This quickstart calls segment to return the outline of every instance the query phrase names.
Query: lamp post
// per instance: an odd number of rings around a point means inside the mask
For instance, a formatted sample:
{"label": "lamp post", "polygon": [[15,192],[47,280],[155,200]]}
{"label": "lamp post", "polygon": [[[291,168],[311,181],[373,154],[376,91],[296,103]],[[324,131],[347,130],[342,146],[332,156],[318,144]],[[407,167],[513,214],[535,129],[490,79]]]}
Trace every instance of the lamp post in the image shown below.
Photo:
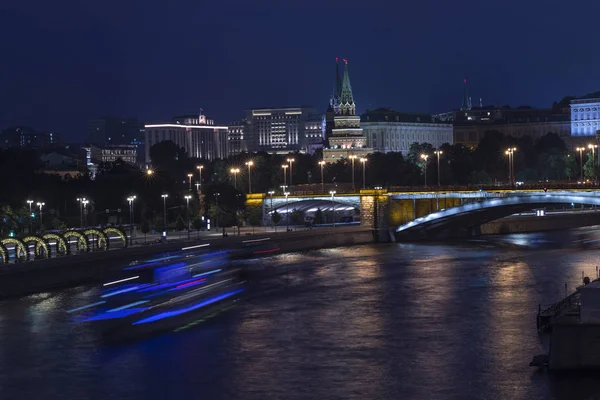
{"label": "lamp post", "polygon": [[32,208],[33,200],[27,200],[26,202],[28,203],[29,207],[29,213],[30,225],[30,229],[29,233],[32,234],[33,234],[33,223]]}
{"label": "lamp post", "polygon": [[146,175],[148,176],[152,176],[154,174],[154,170],[149,168],[147,168],[146,171]]}
{"label": "lamp post", "polygon": [[508,157],[509,169],[509,185],[513,185],[515,181],[514,160],[514,152],[518,149],[514,148],[510,148],[505,151],[505,153]]}
{"label": "lamp post", "polygon": [[162,194],[161,196],[163,199],[163,215],[164,227],[166,231],[167,229],[167,223],[166,204],[166,199],[168,198],[168,194]]}
{"label": "lamp post", "polygon": [[202,169],[205,168],[201,165],[196,166],[197,170],[198,168],[199,176],[199,186],[201,190],[202,184]]}
{"label": "lamp post", "polygon": [[332,218],[333,226],[335,229],[335,209],[334,196],[335,198],[336,191],[330,191],[332,206]]}
{"label": "lamp post", "polygon": [[426,188],[427,186],[427,167],[428,159],[429,155],[425,154],[421,154],[420,158],[424,160],[424,184]]}
{"label": "lamp post", "polygon": [[215,228],[218,232],[219,224],[219,206],[218,199],[220,195],[220,193],[215,193],[216,211],[216,219]]}
{"label": "lamp post", "polygon": [[[273,191],[269,191],[268,193],[270,196],[270,211],[272,217],[273,211],[273,196],[275,192]],[[271,217],[271,224],[273,230],[273,220]]]}
{"label": "lamp post", "polygon": [[187,223],[188,239],[190,239],[190,218],[189,205],[190,199],[193,197],[190,195],[185,195],[184,197],[186,201],[187,217]]}
{"label": "lamp post", "polygon": [[[592,165],[596,164],[595,163],[595,150],[598,146],[599,145],[588,144],[588,148],[591,149],[592,153]],[[595,178],[596,177],[595,170],[594,173],[593,177]],[[599,158],[599,168],[600,166],[600,157]],[[600,156],[600,154],[598,155]]]}
{"label": "lamp post", "polygon": [[234,175],[234,186],[237,190],[237,175],[240,171],[239,168],[233,168],[229,171]]}
{"label": "lamp post", "polygon": [[288,158],[287,161],[289,163],[290,173],[290,185],[288,186],[292,187],[293,186],[292,179],[292,163],[296,160],[293,158]]}
{"label": "lamp post", "polygon": [[289,230],[289,212],[288,201],[288,197],[290,193],[288,192],[284,192],[284,194],[286,198],[286,232],[290,231]]}
{"label": "lamp post", "polygon": [[580,170],[581,180],[583,184],[585,182],[583,170],[583,163],[582,152],[586,149],[583,147],[578,147],[577,146],[576,151],[579,151],[580,157]]}
{"label": "lamp post", "polygon": [[321,191],[324,192],[324,168],[325,162],[326,161],[322,160],[317,163],[320,165],[321,169]]}
{"label": "lamp post", "polygon": [[127,200],[129,204],[130,212],[130,226],[131,224],[130,232],[131,230],[130,237],[130,244],[132,244],[134,233],[134,201],[137,197],[135,195],[127,197]]}
{"label": "lamp post", "polygon": [[355,188],[355,159],[358,157],[355,155],[350,155],[349,157],[351,161],[352,175],[352,189],[354,192]]}
{"label": "lamp post", "polygon": [[45,203],[43,202],[37,202],[37,206],[39,207],[40,215],[40,231],[42,230],[43,222],[43,206],[45,206]]}
{"label": "lamp post", "polygon": [[363,167],[363,189],[367,188],[366,187],[366,166],[367,158],[363,157],[361,157],[359,161],[362,163]]}
{"label": "lamp post", "polygon": [[187,176],[188,176],[189,184],[189,190],[191,193],[192,187],[192,179],[193,175],[192,173],[188,173]]}
{"label": "lamp post", "polygon": [[84,221],[84,227],[88,226],[87,225],[87,213],[88,215],[87,205],[89,202],[89,200],[84,198],[81,203],[82,203],[83,207]]}
{"label": "lamp post", "polygon": [[287,171],[288,165],[284,164],[282,164],[283,173],[284,181],[284,185],[287,186]]}
{"label": "lamp post", "polygon": [[83,201],[87,199],[83,198],[77,198],[77,200],[80,205],[80,228],[83,228],[84,224],[83,223]]}
{"label": "lamp post", "polygon": [[249,193],[252,193],[251,176],[251,168],[254,164],[253,161],[248,161],[244,164],[246,164],[248,168],[248,179],[249,189]]}
{"label": "lamp post", "polygon": [[443,152],[441,150],[437,150],[433,152],[437,155],[437,170],[438,186],[441,186],[440,171],[440,157]]}

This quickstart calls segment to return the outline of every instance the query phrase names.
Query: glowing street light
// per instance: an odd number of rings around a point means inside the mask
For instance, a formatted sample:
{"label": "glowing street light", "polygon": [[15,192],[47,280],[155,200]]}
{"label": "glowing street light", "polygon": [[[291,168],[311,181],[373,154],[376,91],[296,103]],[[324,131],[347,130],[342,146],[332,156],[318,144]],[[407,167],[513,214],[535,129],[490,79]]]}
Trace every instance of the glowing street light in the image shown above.
{"label": "glowing street light", "polygon": [[203,165],[199,165],[195,167],[198,169],[199,175],[199,185],[201,191],[202,185],[202,170],[204,167]]}
{"label": "glowing street light", "polygon": [[317,163],[320,165],[321,169],[321,191],[324,192],[324,167],[326,163],[324,160],[322,160]]}
{"label": "glowing street light", "polygon": [[240,169],[238,168],[231,168],[230,172],[234,175],[234,186],[237,190],[237,175],[240,171]]}
{"label": "glowing street light", "polygon": [[283,173],[284,179],[284,185],[287,186],[287,169],[289,166],[285,164],[282,164]]}
{"label": "glowing street light", "polygon": [[508,148],[505,152],[505,153],[508,157],[509,171],[509,181],[511,185],[514,184],[515,179],[514,162],[514,152],[518,149],[514,148]]}
{"label": "glowing street light", "polygon": [[188,176],[189,184],[189,190],[191,193],[192,187],[192,179],[193,175],[192,173],[188,173],[187,176]]}
{"label": "glowing street light", "polygon": [[131,229],[130,227],[131,232],[130,237],[130,243],[131,245],[133,239],[134,233],[134,202],[137,196],[133,195],[126,198],[129,204],[130,212],[130,221]]}
{"label": "glowing street light", "polygon": [[355,167],[354,169],[355,163],[355,159],[358,157],[355,155],[350,155],[349,157],[351,161],[352,173],[352,189],[354,192],[355,188]]}
{"label": "glowing street light", "polygon": [[429,156],[430,155],[425,154],[421,154],[420,157],[420,158],[424,160],[424,177],[425,187],[427,187],[427,164]]}
{"label": "glowing street light", "polygon": [[254,164],[253,161],[250,160],[245,163],[246,166],[247,164],[248,170],[248,177],[249,189],[249,193],[252,193],[251,178],[251,168]]}
{"label": "glowing street light", "polygon": [[37,202],[37,206],[39,207],[40,217],[40,231],[42,230],[43,220],[43,208],[45,205],[45,203],[43,202]]}
{"label": "glowing street light", "polygon": [[367,158],[363,157],[361,157],[359,161],[362,163],[363,167],[363,189],[367,188],[366,187],[366,166]]}
{"label": "glowing street light", "polygon": [[90,202],[84,197],[82,198],[77,198],[77,200],[80,204],[80,228],[84,228],[84,214],[85,214],[87,218],[87,204]]}
{"label": "glowing street light", "polygon": [[30,225],[30,229],[29,233],[32,234],[33,234],[33,221],[32,208],[32,204],[35,202],[32,200],[28,200],[26,201],[29,206],[29,213]]}
{"label": "glowing street light", "polygon": [[289,163],[290,173],[290,187],[294,186],[293,185],[292,180],[292,163],[296,160],[293,158],[288,158],[287,161]]}
{"label": "glowing street light", "polygon": [[190,216],[189,205],[190,199],[193,197],[190,195],[185,195],[184,197],[186,201],[187,215],[187,223],[188,239],[190,239]]}
{"label": "glowing street light", "polygon": [[332,216],[333,226],[335,229],[335,205],[334,200],[336,192],[337,191],[330,191],[332,207]]}
{"label": "glowing street light", "polygon": [[[598,145],[590,144],[588,144],[588,149],[589,147],[592,151],[592,166],[595,162],[595,149],[598,148]],[[598,165],[600,168],[600,155],[599,153],[599,158]],[[595,173],[594,176],[595,178]]]}
{"label": "glowing street light", "polygon": [[442,150],[437,150],[433,153],[437,155],[437,168],[438,182],[438,186],[441,186],[440,173],[440,157],[443,152]]}
{"label": "glowing street light", "polygon": [[286,198],[286,232],[290,231],[289,230],[289,212],[288,201],[288,197],[290,193],[291,192],[284,192],[284,194]]}
{"label": "glowing street light", "polygon": [[149,168],[147,169],[146,170],[146,175],[148,176],[152,176],[154,174],[154,170]]}
{"label": "glowing street light", "polygon": [[585,149],[585,147],[578,147],[577,146],[576,151],[579,151],[580,157],[580,169],[581,181],[584,182],[585,182],[583,170],[583,159],[582,154]]}
{"label": "glowing street light", "polygon": [[[273,196],[275,193],[275,191],[269,191],[268,193],[270,196],[270,210],[271,216],[273,213]],[[273,225],[273,220],[271,217],[271,225],[273,229],[274,223]]]}
{"label": "glowing street light", "polygon": [[168,194],[162,194],[161,196],[163,199],[163,218],[165,231],[167,228],[167,222],[166,203],[166,199],[168,198]]}

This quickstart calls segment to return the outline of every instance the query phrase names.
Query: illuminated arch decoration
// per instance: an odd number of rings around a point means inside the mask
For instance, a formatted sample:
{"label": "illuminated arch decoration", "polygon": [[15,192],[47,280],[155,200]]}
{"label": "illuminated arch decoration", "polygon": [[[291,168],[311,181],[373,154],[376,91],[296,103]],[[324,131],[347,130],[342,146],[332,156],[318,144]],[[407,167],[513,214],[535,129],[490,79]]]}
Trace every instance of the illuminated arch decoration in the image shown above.
{"label": "illuminated arch decoration", "polygon": [[8,251],[4,245],[0,243],[0,258],[2,261],[2,262],[6,264],[8,261]]}
{"label": "illuminated arch decoration", "polygon": [[76,244],[78,252],[88,252],[89,250],[88,242],[83,234],[77,231],[71,230],[63,233],[62,235],[66,242],[67,254],[70,254],[70,242],[69,244],[71,238],[76,238],[77,240]]}
{"label": "illuminated arch decoration", "polygon": [[[48,243],[53,240],[56,241],[56,255],[65,255],[69,254],[69,247],[67,243],[64,238],[59,235],[50,233],[49,233],[42,236],[42,239]],[[48,253],[48,257],[51,257],[51,253],[49,251]]]}
{"label": "illuminated arch decoration", "polygon": [[26,244],[31,243],[35,243],[35,249],[34,253],[36,258],[50,258],[49,247],[45,241],[41,238],[37,236],[27,236],[20,240]]}
{"label": "illuminated arch decoration", "polygon": [[29,260],[29,253],[27,248],[25,244],[20,240],[16,238],[3,238],[0,242],[3,246],[13,245],[15,249],[15,260],[19,261],[23,259],[25,260]]}
{"label": "illuminated arch decoration", "polygon": [[100,249],[104,249],[104,250],[108,249],[107,243],[107,239],[106,235],[102,231],[95,229],[88,229],[83,232],[83,233],[87,239],[88,244],[88,248],[92,248],[94,247],[90,245],[94,242],[91,242],[90,237],[92,235],[96,235],[97,237],[97,247]]}
{"label": "illuminated arch decoration", "polygon": [[106,240],[107,246],[106,244],[107,250],[110,246],[109,233],[114,233],[118,235],[122,241],[123,242],[123,246],[124,248],[128,246],[128,242],[127,237],[124,231],[118,228],[112,227],[108,227],[103,230],[103,233],[106,235],[107,241]]}

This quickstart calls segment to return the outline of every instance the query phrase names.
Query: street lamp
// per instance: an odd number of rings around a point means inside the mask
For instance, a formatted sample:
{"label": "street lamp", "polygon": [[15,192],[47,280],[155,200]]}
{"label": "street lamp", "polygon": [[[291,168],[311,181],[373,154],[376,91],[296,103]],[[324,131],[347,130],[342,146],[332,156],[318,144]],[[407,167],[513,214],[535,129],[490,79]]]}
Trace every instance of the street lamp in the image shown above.
{"label": "street lamp", "polygon": [[286,198],[286,232],[290,231],[289,230],[289,212],[288,201],[288,197],[290,193],[288,192],[284,192],[284,194]]}
{"label": "street lamp", "polygon": [[335,209],[334,196],[335,198],[336,191],[330,191],[332,206],[332,218],[333,226],[335,229]]}
{"label": "street lamp", "polygon": [[240,171],[239,168],[231,168],[230,172],[234,175],[234,186],[237,190],[237,175]]}
{"label": "street lamp", "polygon": [[87,205],[89,202],[89,200],[85,198],[82,198],[80,201],[82,206],[84,219],[84,223],[83,225],[84,227],[87,226]]}
{"label": "street lamp", "polygon": [[287,161],[289,163],[290,173],[290,187],[294,186],[293,185],[292,180],[292,163],[296,160],[293,158],[288,158]]}
{"label": "street lamp", "polygon": [[515,181],[514,160],[514,152],[518,149],[514,148],[510,148],[505,151],[505,153],[508,157],[509,169],[509,182],[512,186],[513,185]]}
{"label": "street lamp", "polygon": [[83,228],[83,200],[85,200],[85,198],[77,198],[78,203],[79,201],[80,207],[80,228]]}
{"label": "street lamp", "polygon": [[146,169],[146,175],[148,176],[152,176],[154,174],[154,170],[152,169],[148,169],[150,168]]}
{"label": "street lamp", "polygon": [[218,226],[219,220],[219,206],[218,199],[220,195],[220,193],[215,193],[216,211],[216,219],[215,228],[218,232],[219,224]]}
{"label": "street lamp", "polygon": [[30,229],[29,233],[32,234],[33,234],[33,223],[32,208],[33,200],[27,200],[26,202],[28,203],[29,207],[29,213],[30,225]]}
{"label": "street lamp", "polygon": [[199,183],[201,189],[202,181],[202,169],[205,168],[201,165],[196,166],[197,170],[198,168],[199,176]]}
{"label": "street lamp", "polygon": [[363,167],[363,189],[367,188],[366,187],[366,166],[367,158],[363,157],[361,157],[359,161],[362,163]]}
{"label": "street lamp", "polygon": [[356,155],[350,155],[349,158],[351,159],[352,175],[352,189],[354,192],[355,188],[355,170],[354,166],[355,160],[357,157]]}
{"label": "street lamp", "polygon": [[[270,196],[270,209],[271,217],[273,214],[273,196],[275,193],[275,191],[269,191],[268,193]],[[272,228],[274,227],[273,222],[272,216],[271,218],[271,224]]]}
{"label": "street lamp", "polygon": [[324,167],[326,163],[324,160],[322,160],[317,163],[320,165],[321,169],[321,191],[324,192]]}
{"label": "street lamp", "polygon": [[191,193],[192,187],[192,179],[193,175],[192,173],[188,173],[187,176],[188,176],[189,184],[189,190]]}
{"label": "street lamp", "polygon": [[186,201],[187,211],[187,223],[188,239],[190,239],[190,218],[189,205],[190,199],[193,197],[190,195],[185,195],[184,197]]}
{"label": "street lamp", "polygon": [[248,179],[249,189],[249,193],[252,193],[251,178],[251,168],[254,164],[253,161],[248,161],[244,164],[248,166]]}
{"label": "street lamp", "polygon": [[45,203],[43,202],[37,202],[37,206],[39,207],[40,215],[40,231],[42,230],[43,222],[43,206],[45,206]]}
{"label": "street lamp", "polygon": [[163,213],[164,227],[166,231],[167,229],[167,223],[166,204],[166,199],[168,198],[168,194],[162,194],[161,196],[163,199]]}
{"label": "street lamp", "polygon": [[283,173],[284,179],[284,185],[287,186],[287,171],[288,165],[284,164],[282,164]]}
{"label": "street lamp", "polygon": [[443,155],[443,151],[439,150],[434,151],[434,152],[437,156],[437,168],[438,182],[438,186],[441,186],[440,173],[440,157],[442,153]]}
{"label": "street lamp", "polygon": [[[595,150],[598,146],[599,145],[588,144],[588,149],[589,147],[592,151],[592,165],[594,165],[595,161]],[[600,153],[599,156],[599,161],[598,165],[600,168]],[[595,171],[593,176],[595,177]]]}
{"label": "street lamp", "polygon": [[424,161],[424,177],[425,187],[427,187],[427,164],[429,155],[425,154],[421,154],[420,156]]}
{"label": "street lamp", "polygon": [[134,233],[134,201],[137,197],[134,195],[132,196],[127,197],[127,200],[129,204],[130,212],[130,226],[131,224],[130,232],[131,230],[130,239],[130,244],[132,244]]}
{"label": "street lamp", "polygon": [[578,147],[577,146],[576,151],[579,151],[580,157],[580,170],[581,180],[583,183],[585,182],[583,170],[583,159],[582,152],[586,149],[583,147]]}

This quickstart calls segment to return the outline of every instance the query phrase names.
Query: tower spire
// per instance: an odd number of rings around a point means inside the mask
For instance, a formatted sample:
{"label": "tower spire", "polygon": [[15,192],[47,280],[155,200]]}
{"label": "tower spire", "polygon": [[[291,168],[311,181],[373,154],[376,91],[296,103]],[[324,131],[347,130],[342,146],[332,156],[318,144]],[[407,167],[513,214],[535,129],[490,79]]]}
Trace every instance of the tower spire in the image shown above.
{"label": "tower spire", "polygon": [[343,115],[355,115],[355,104],[353,98],[348,69],[348,60],[344,58],[344,73],[342,83],[341,93],[340,100],[340,110]]}
{"label": "tower spire", "polygon": [[471,105],[471,100],[469,96],[468,97],[467,86],[467,80],[468,79],[464,78],[464,87],[463,98],[461,106],[461,110],[471,110],[472,106]]}
{"label": "tower spire", "polygon": [[339,113],[339,108],[341,92],[341,79],[339,69],[338,57],[336,57],[336,66],[333,91],[330,101],[330,105],[336,115]]}

